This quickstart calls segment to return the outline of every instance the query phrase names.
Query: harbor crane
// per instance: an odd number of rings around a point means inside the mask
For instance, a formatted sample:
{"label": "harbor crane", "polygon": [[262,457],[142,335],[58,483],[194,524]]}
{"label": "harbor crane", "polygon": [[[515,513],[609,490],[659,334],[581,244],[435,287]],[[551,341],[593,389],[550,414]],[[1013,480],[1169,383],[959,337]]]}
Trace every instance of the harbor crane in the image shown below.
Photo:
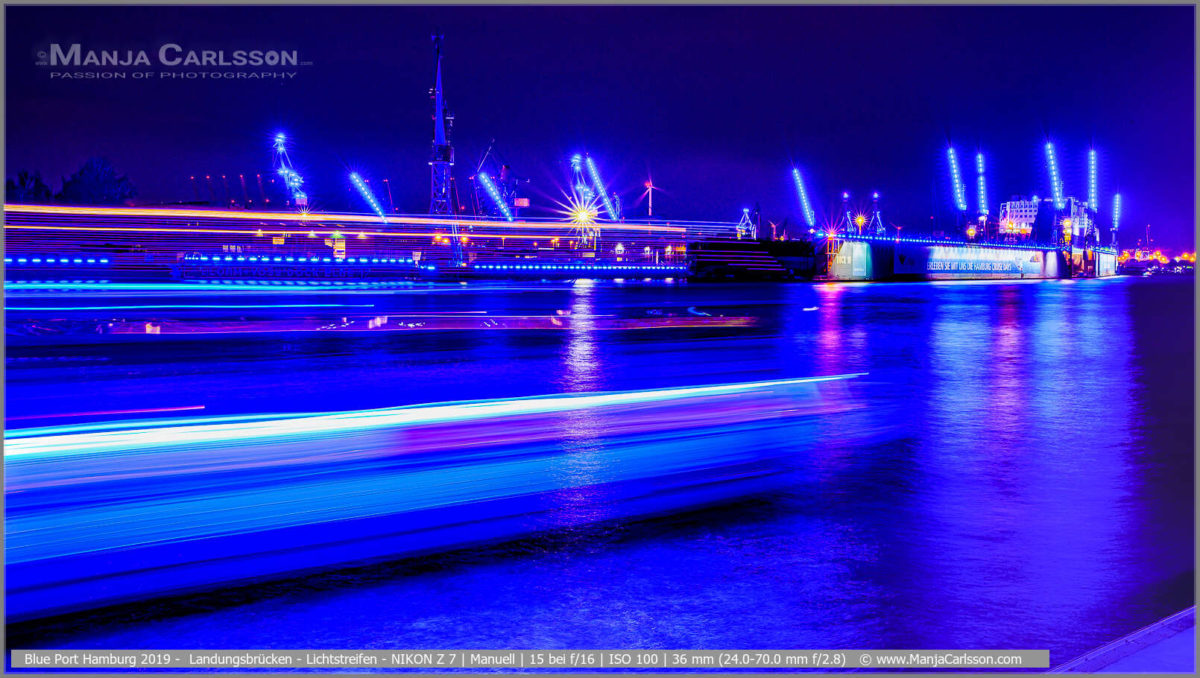
{"label": "harbor crane", "polygon": [[308,197],[301,187],[304,182],[292,163],[287,151],[287,136],[282,132],[275,135],[273,143],[276,171],[282,178],[292,200],[293,206],[301,210],[307,209],[308,203]]}

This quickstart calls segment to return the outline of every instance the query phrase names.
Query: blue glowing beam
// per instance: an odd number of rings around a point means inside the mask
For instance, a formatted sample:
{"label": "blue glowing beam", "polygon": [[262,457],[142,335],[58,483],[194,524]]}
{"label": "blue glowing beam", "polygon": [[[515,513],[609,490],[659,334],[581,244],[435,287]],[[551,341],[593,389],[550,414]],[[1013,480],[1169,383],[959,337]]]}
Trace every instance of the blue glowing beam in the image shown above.
{"label": "blue glowing beam", "polygon": [[486,172],[479,172],[478,175],[480,181],[491,198],[506,220],[510,222],[514,221],[514,216],[491,178]]}
{"label": "blue glowing beam", "polygon": [[1053,144],[1048,142],[1045,147],[1048,172],[1050,177],[1051,187],[1055,208],[1060,210],[1065,207],[1065,202],[1063,194],[1063,186],[1059,172],[1058,166]]}
{"label": "blue glowing beam", "polygon": [[811,207],[799,169],[793,168],[792,172],[794,180],[799,196],[806,224],[811,228],[815,226],[815,215]]}
{"label": "blue glowing beam", "polygon": [[361,196],[371,209],[386,223],[385,213],[373,194],[358,173],[353,172],[348,176]]}
{"label": "blue glowing beam", "polygon": [[1114,231],[1118,229],[1121,212],[1121,194],[1115,194],[1113,200],[1112,227]]}
{"label": "blue glowing beam", "polygon": [[948,147],[948,157],[951,175],[954,202],[956,207],[960,211],[965,212],[968,208],[965,196],[965,191],[956,152],[953,147]]}
{"label": "blue glowing beam", "polygon": [[1088,202],[1091,209],[1099,211],[1098,186],[1097,180],[1098,166],[1097,153],[1095,149],[1090,149],[1088,155]]}
{"label": "blue glowing beam", "polygon": [[303,179],[295,170],[286,149],[286,134],[280,133],[275,136],[273,144],[275,150],[279,157],[280,166],[277,170],[278,174],[282,177],[288,190],[297,204],[303,204],[307,202],[307,196],[301,188],[303,184]]}
{"label": "blue glowing beam", "polygon": [[586,159],[586,165],[596,191],[604,205],[609,218],[615,221],[619,219],[610,197],[600,177],[596,164],[589,155]]}
{"label": "blue glowing beam", "polygon": [[86,311],[109,310],[145,310],[160,309],[179,310],[202,309],[260,309],[301,308],[373,308],[375,304],[353,304],[320,303],[316,304],[173,304],[151,305],[128,305],[96,306],[26,307],[8,306],[6,311]]}
{"label": "blue glowing beam", "polygon": [[631,405],[745,392],[763,388],[843,380],[863,374],[854,374],[650,390],[546,396],[447,403],[406,407],[341,412],[309,416],[271,416],[199,418],[191,425],[162,425],[124,431],[126,422],[60,426],[5,431],[5,457],[12,458],[91,454],[115,450],[127,453],[139,448],[156,448],[267,439],[302,438],[306,436],[378,429],[390,427],[475,421],[497,417],[520,416],[578,411],[617,405]]}
{"label": "blue glowing beam", "polygon": [[978,205],[979,213],[986,216],[988,213],[985,174],[985,168],[984,157],[982,153],[977,153],[976,160],[978,183]]}

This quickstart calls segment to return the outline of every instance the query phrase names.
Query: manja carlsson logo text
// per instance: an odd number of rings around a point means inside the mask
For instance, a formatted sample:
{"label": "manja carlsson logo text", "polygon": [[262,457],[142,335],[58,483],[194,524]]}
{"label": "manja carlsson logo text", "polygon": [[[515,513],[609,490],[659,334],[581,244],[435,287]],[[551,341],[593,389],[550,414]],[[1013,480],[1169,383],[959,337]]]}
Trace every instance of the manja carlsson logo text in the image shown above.
{"label": "manja carlsson logo text", "polygon": [[239,49],[230,51],[222,50],[191,50],[174,43],[163,44],[153,53],[157,61],[153,63],[146,50],[119,49],[85,50],[78,42],[65,47],[55,43],[50,45],[48,51],[38,53],[37,66],[150,66],[155,64],[168,67],[185,66],[215,67],[262,66],[295,66],[300,64],[298,50],[281,50]]}

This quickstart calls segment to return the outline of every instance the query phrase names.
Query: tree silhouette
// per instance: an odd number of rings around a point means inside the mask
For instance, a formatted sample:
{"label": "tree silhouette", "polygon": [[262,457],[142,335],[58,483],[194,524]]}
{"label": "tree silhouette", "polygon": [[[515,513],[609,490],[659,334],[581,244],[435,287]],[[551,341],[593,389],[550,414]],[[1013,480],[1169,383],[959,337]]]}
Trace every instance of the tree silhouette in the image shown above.
{"label": "tree silhouette", "polygon": [[9,203],[49,203],[52,198],[52,191],[49,186],[45,184],[39,172],[31,173],[26,170],[21,170],[15,180],[11,178],[7,179],[5,185],[5,201]]}
{"label": "tree silhouette", "polygon": [[122,204],[136,196],[136,190],[126,175],[118,176],[117,171],[107,159],[102,157],[95,157],[86,161],[80,169],[69,177],[63,179],[62,188],[56,198],[60,203],[80,205],[117,205]]}

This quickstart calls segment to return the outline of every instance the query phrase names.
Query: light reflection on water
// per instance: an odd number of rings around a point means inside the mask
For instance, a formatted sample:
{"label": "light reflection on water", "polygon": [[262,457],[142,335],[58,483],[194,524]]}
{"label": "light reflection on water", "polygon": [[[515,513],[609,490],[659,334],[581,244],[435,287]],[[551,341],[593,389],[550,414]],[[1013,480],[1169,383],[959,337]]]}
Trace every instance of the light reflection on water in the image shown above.
{"label": "light reflection on water", "polygon": [[[104,397],[114,408],[206,404],[208,413],[259,410],[267,395],[280,411],[387,406],[412,402],[602,389],[616,390],[866,371],[858,390],[867,408],[832,414],[814,422],[740,433],[736,442],[796,450],[790,489],[781,496],[705,512],[524,541],[510,547],[451,555],[338,578],[318,578],[192,605],[190,612],[143,619],[116,618],[39,630],[48,644],[66,647],[594,647],[598,648],[1047,647],[1057,663],[1189,605],[1194,568],[1192,510],[1193,308],[1190,281],[1123,280],[1038,283],[547,288],[518,291],[376,298],[379,304],[435,303],[441,310],[548,313],[570,308],[570,325],[561,332],[466,332],[396,338],[290,339],[287,353],[245,340],[178,344],[152,357],[108,345],[59,350],[82,361],[21,362],[32,350],[9,351],[9,414],[85,410],[86,401]],[[602,313],[644,318],[647,310],[684,313],[689,306],[716,315],[755,317],[759,325],[750,329],[598,331],[587,320]],[[561,420],[565,458],[555,473],[586,478],[603,443],[604,422],[582,416]],[[562,498],[571,511],[586,512],[603,503],[583,492]]]}

